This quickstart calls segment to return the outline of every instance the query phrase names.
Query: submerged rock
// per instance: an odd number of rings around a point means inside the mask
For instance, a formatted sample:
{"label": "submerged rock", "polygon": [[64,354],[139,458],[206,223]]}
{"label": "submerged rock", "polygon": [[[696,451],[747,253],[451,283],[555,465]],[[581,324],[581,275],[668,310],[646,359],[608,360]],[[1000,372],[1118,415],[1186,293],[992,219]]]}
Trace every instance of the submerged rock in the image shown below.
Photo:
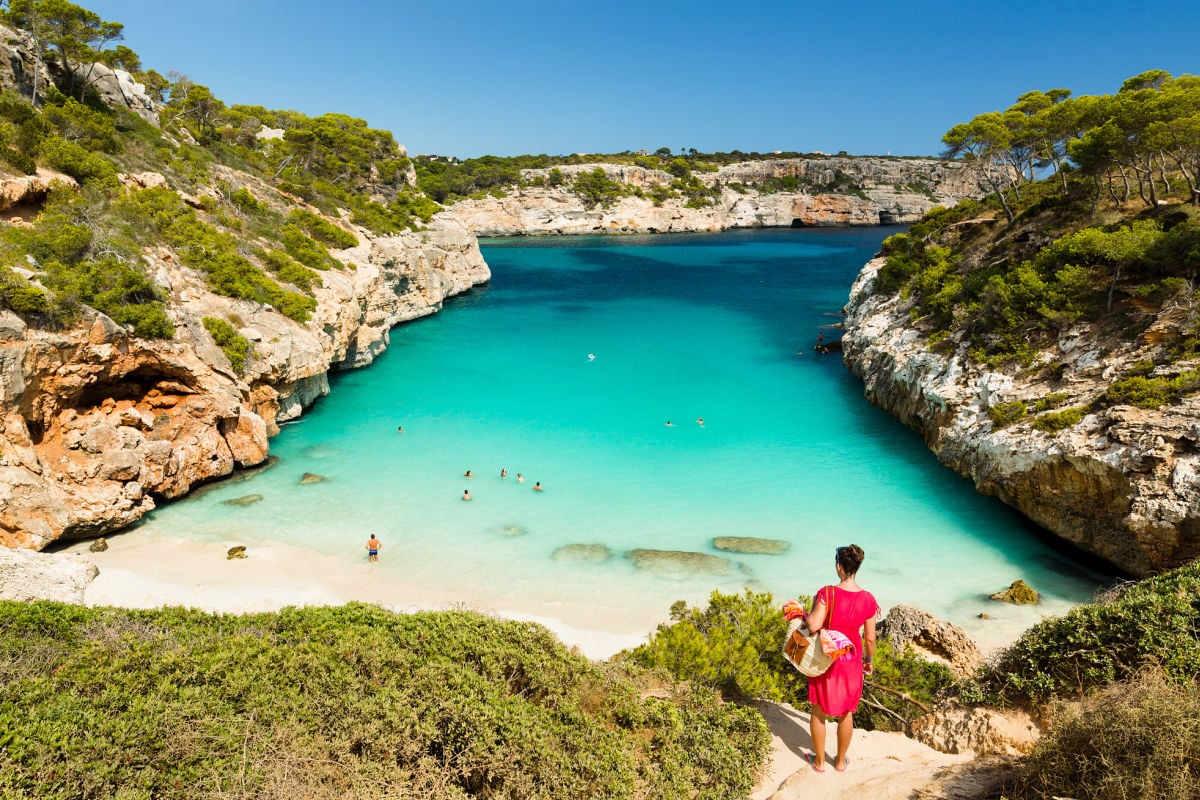
{"label": "submerged rock", "polygon": [[262,500],[264,496],[261,494],[251,494],[222,501],[222,504],[233,506],[247,506]]}
{"label": "submerged rock", "polygon": [[227,560],[238,559],[243,559],[247,557],[245,546],[235,546],[228,549],[227,554]]}
{"label": "submerged rock", "polygon": [[108,543],[104,537],[100,537],[91,543],[88,548],[89,552],[105,552],[108,548]]}
{"label": "submerged rock", "polygon": [[611,558],[612,552],[606,545],[597,543],[578,543],[561,546],[553,552],[552,557],[556,562],[574,562],[601,563]]}
{"label": "submerged rock", "polygon": [[674,551],[647,549],[636,549],[628,552],[628,556],[637,568],[660,573],[678,573],[726,575],[733,573],[733,563],[727,558],[689,551]]}
{"label": "submerged rock", "polygon": [[758,554],[782,554],[791,547],[788,541],[750,537],[716,537],[711,541],[715,549],[732,552]]}
{"label": "submerged rock", "polygon": [[990,596],[990,600],[1020,604],[1037,604],[1040,598],[1038,592],[1029,586],[1022,580],[1018,579],[1011,584],[1009,588]]}
{"label": "submerged rock", "polygon": [[491,532],[498,535],[510,537],[525,535],[529,532],[525,526],[515,523],[498,525],[491,528]]}
{"label": "submerged rock", "polygon": [[327,480],[325,476],[313,473],[305,472],[299,482],[301,485],[318,483]]}

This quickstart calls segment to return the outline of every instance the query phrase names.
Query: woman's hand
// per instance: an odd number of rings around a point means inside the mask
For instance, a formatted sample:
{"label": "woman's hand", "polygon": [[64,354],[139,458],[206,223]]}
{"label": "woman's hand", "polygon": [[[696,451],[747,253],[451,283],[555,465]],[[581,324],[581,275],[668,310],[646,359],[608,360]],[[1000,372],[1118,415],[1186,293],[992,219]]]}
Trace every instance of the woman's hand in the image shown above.
{"label": "woman's hand", "polygon": [[873,674],[873,662],[870,660],[864,660],[863,665],[864,674],[869,676]]}

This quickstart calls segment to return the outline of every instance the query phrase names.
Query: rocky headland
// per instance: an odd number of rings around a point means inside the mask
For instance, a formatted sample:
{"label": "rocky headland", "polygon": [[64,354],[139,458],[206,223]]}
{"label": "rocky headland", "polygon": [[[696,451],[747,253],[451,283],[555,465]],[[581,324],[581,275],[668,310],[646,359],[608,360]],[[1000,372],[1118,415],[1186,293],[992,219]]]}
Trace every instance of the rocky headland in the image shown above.
{"label": "rocky headland", "polygon": [[[383,236],[349,222],[349,212],[320,216],[358,241],[354,246],[329,250],[339,268],[323,270],[311,290],[316,307],[307,322],[298,322],[268,304],[222,295],[168,243],[140,252],[146,275],[163,291],[167,316],[175,329],[172,338],[142,339],[106,315],[85,306],[75,324],[36,324],[5,308],[0,315],[0,546],[41,549],[55,542],[94,537],[133,524],[161,500],[179,497],[197,485],[267,461],[270,436],[327,392],[329,371],[365,366],[388,346],[390,327],[438,311],[446,299],[491,277],[473,234],[449,215],[438,215],[418,230]],[[295,208],[318,215],[320,210],[253,174],[213,163],[200,185],[180,185],[177,176],[148,171],[118,175],[125,192],[169,188],[199,214],[218,220],[217,209],[236,188],[283,218]],[[160,129],[159,106],[127,72],[87,64],[73,65],[77,78],[85,76],[105,104],[143,119],[168,148],[190,139],[185,129]],[[28,227],[55,186],[79,192],[75,179],[41,166],[31,175],[5,165],[0,166],[0,212],[7,226]],[[24,96],[62,81],[62,66],[36,58],[37,49],[27,33],[0,28],[0,84]],[[206,317],[227,320],[250,345],[245,367],[237,371],[202,322]],[[39,264],[11,267],[40,291]],[[405,177],[410,185],[415,179],[409,164]],[[247,253],[260,245],[246,240]]]}
{"label": "rocky headland", "polygon": [[884,258],[869,262],[854,283],[845,313],[844,362],[863,382],[867,398],[919,433],[942,463],[974,482],[980,492],[996,496],[1057,537],[1132,574],[1144,577],[1200,556],[1200,395],[1188,395],[1171,404],[1151,409],[1119,404],[1082,413],[1079,423],[1053,433],[1038,429],[1031,416],[1008,426],[998,425],[988,410],[1004,403],[1025,403],[1032,410],[1049,396],[1061,408],[1084,408],[1132,366],[1147,360],[1164,326],[1177,324],[1164,317],[1147,329],[1133,346],[1120,345],[1101,325],[1076,324],[1043,349],[1032,368],[996,370],[970,358],[965,346],[934,352],[927,337],[912,322],[913,299],[874,290]]}
{"label": "rocky headland", "polygon": [[[694,172],[694,177],[717,194],[709,204],[691,208],[686,200],[676,197],[657,202],[646,196],[624,196],[610,205],[590,205],[570,187],[580,174],[602,168],[607,178],[642,194],[669,187],[676,177],[665,171],[618,164],[567,165],[556,168],[563,184],[550,187],[552,169],[522,170],[523,188],[512,188],[506,195],[460,200],[450,209],[455,218],[480,236],[549,235],[620,233],[707,232],[738,228],[910,224],[936,205],[953,205],[964,198],[984,195],[977,177],[960,162],[923,158],[816,156],[729,164],[714,172]],[[795,185],[795,191],[763,191],[762,186]]]}

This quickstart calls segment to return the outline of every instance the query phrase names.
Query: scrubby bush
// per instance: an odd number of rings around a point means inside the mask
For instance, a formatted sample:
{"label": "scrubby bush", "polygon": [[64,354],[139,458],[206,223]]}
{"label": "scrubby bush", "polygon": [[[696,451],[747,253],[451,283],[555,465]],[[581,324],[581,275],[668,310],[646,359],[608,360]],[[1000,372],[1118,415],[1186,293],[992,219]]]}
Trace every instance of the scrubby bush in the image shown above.
{"label": "scrubby bush", "polygon": [[283,227],[280,233],[280,240],[289,256],[308,267],[318,270],[338,269],[342,268],[342,264],[331,256],[320,244],[306,234],[296,225],[289,223]]}
{"label": "scrubby bush", "polygon": [[771,743],[765,723],[757,711],[721,703],[714,692],[661,680],[630,665],[597,664],[570,652],[543,627],[460,612],[398,614],[359,604],[333,608],[289,608],[275,614],[215,615],[180,609],[136,611],[0,601],[0,797],[104,797],[353,797],[496,798],[667,797],[719,799],[747,796]]}
{"label": "scrubby bush", "polygon": [[1040,703],[1051,697],[1079,697],[1091,689],[1131,677],[1148,662],[1158,664],[1170,681],[1182,682],[1200,673],[1200,561],[1186,566],[1128,586],[1110,599],[1077,607],[1061,617],[1049,618],[1029,630],[980,675],[986,693],[1009,701]]}
{"label": "scrubby bush", "polygon": [[50,303],[44,291],[35,286],[8,267],[0,266],[0,303],[11,310],[19,314],[44,314],[50,310]]}
{"label": "scrubby bush", "polygon": [[307,321],[318,303],[312,297],[285,290],[239,253],[236,240],[201,221],[174,192],[166,189],[148,189],[131,193],[112,205],[114,212],[124,220],[128,234],[138,241],[149,242],[164,240],[174,247],[183,263],[203,273],[210,288],[217,293],[270,304],[286,316],[299,322]]}
{"label": "scrubby bush", "polygon": [[592,170],[579,173],[572,184],[572,191],[580,197],[586,207],[607,206],[617,201],[624,193],[624,184],[609,178],[603,168],[597,167]]}
{"label": "scrubby bush", "polygon": [[1127,681],[1118,682],[1086,698],[1081,705],[1059,706],[1045,735],[1037,743],[1031,756],[1023,762],[1018,775],[1003,791],[1010,800],[1038,800],[1053,796],[1088,798],[1092,800],[1175,800],[1200,797],[1200,700],[1200,686],[1194,680],[1179,682],[1167,679],[1160,670],[1149,667]]}
{"label": "scrubby bush", "polygon": [[222,319],[210,317],[203,317],[202,324],[213,338],[218,347],[222,350],[230,362],[231,366],[236,373],[240,374],[244,371],[251,346],[250,342],[244,337],[228,322]]}
{"label": "scrubby bush", "polygon": [[1144,408],[1156,408],[1171,402],[1183,395],[1193,393],[1200,389],[1200,370],[1188,370],[1172,378],[1163,376],[1157,377],[1134,376],[1115,382],[1105,392],[1105,400],[1111,404],[1124,404]]}
{"label": "scrubby bush", "polygon": [[239,209],[246,213],[256,213],[264,210],[265,204],[259,200],[250,192],[246,188],[242,187],[233,191],[230,196],[230,201]]}
{"label": "scrubby bush", "polygon": [[328,246],[338,249],[345,249],[358,245],[358,239],[352,234],[305,209],[296,208],[289,213],[289,220],[306,232],[314,239]]}
{"label": "scrubby bush", "polygon": [[1080,422],[1087,413],[1087,408],[1083,406],[1077,406],[1060,411],[1041,414],[1032,423],[1035,429],[1049,433],[1055,433],[1074,426]]}
{"label": "scrubby bush", "polygon": [[317,273],[300,264],[283,252],[273,250],[266,252],[263,256],[263,262],[270,269],[282,280],[295,286],[308,295],[313,295],[313,286],[320,284],[321,280]]}
{"label": "scrubby bush", "polygon": [[[727,697],[738,699],[761,698],[801,705],[807,702],[807,680],[783,659],[781,650],[787,627],[778,603],[770,594],[747,591],[742,595],[712,594],[706,609],[693,609],[680,602],[671,609],[672,624],[660,626],[648,642],[620,656],[642,665],[663,669],[678,678],[719,688]],[[949,688],[952,682],[949,670],[908,653],[896,654],[881,640],[875,654],[875,675],[865,689],[863,702],[855,716],[856,724],[866,729],[903,730],[922,708],[910,702],[906,697],[927,705]],[[809,604],[809,597],[800,597],[802,603]]]}
{"label": "scrubby bush", "polygon": [[988,408],[987,413],[997,428],[1001,428],[1014,424],[1024,418],[1027,413],[1027,407],[1025,401],[1011,401],[997,404]]}
{"label": "scrubby bush", "polygon": [[102,156],[92,152],[80,145],[59,137],[50,137],[41,143],[39,153],[41,162],[47,166],[69,175],[84,184],[91,183],[109,189],[115,189],[118,184],[117,171],[113,163]]}

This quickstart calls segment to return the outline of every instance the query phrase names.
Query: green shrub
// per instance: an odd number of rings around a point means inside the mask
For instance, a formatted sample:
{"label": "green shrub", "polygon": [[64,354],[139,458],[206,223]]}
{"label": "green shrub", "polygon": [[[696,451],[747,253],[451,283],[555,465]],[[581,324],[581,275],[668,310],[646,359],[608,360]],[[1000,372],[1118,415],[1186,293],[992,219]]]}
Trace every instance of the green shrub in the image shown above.
{"label": "green shrub", "polygon": [[791,701],[806,694],[806,684],[802,676],[783,659],[781,649],[787,625],[772,594],[747,591],[742,595],[728,595],[713,591],[706,609],[690,609],[678,603],[672,610],[673,624],[659,626],[648,644],[642,645],[627,654],[635,663],[666,670],[676,677],[714,687],[729,697],[737,699],[761,698],[779,701]]}
{"label": "green shrub", "polygon": [[980,675],[984,690],[1011,701],[1038,703],[1052,697],[1077,697],[1094,688],[1131,677],[1148,662],[1157,663],[1171,681],[1182,682],[1200,673],[1200,561],[1128,586],[1112,599],[1077,607],[1061,617],[1046,619],[1028,631]]}
{"label": "green shrub", "polygon": [[244,337],[229,323],[222,319],[210,317],[203,317],[202,324],[213,338],[218,347],[222,350],[230,362],[232,369],[239,375],[243,373],[251,347],[250,342]]}
{"label": "green shrub", "polygon": [[1087,413],[1088,409],[1084,406],[1078,406],[1055,412],[1045,413],[1035,419],[1031,425],[1038,430],[1049,433],[1055,433],[1077,425]]}
{"label": "green shrub", "polygon": [[398,614],[359,604],[333,608],[288,608],[276,614],[214,615],[176,608],[136,611],[0,601],[0,716],[5,746],[0,752],[0,796],[71,798],[124,796],[206,798],[232,793],[249,797],[425,797],[442,800],[470,797],[639,797],[722,798],[747,796],[770,747],[770,734],[757,711],[721,703],[713,692],[667,682],[631,666],[597,664],[571,653],[544,628],[462,612]]}
{"label": "green shrub", "polygon": [[988,408],[987,413],[997,428],[1002,428],[1014,424],[1024,418],[1027,414],[1027,407],[1025,401],[1011,401],[997,404]]}
{"label": "green shrub", "polygon": [[[648,643],[618,656],[638,664],[665,670],[677,678],[714,687],[734,699],[761,698],[801,705],[807,701],[807,680],[783,659],[781,649],[787,626],[777,602],[770,594],[747,591],[741,595],[712,594],[707,609],[692,609],[680,602],[671,608],[672,625],[660,625]],[[896,654],[882,641],[875,653],[875,676],[864,692],[864,702],[855,715],[856,724],[866,729],[897,730],[905,728],[921,709],[905,700],[903,694],[927,704],[950,687],[952,681],[947,668],[925,661],[910,653]],[[810,597],[800,597],[800,603],[810,604]]]}
{"label": "green shrub", "polygon": [[1135,376],[1115,382],[1105,391],[1105,399],[1110,403],[1116,405],[1131,405],[1142,408],[1156,408],[1171,402],[1175,397],[1175,393],[1172,389],[1170,380],[1162,377],[1154,378]]}
{"label": "green shrub", "polygon": [[265,203],[259,200],[250,192],[246,188],[242,187],[233,191],[230,196],[230,201],[243,212],[252,214],[263,211],[266,207]]}
{"label": "green shrub", "polygon": [[1038,800],[1051,796],[1086,797],[1090,800],[1171,800],[1200,797],[1200,771],[1194,766],[1200,762],[1200,686],[1195,681],[1179,682],[1168,680],[1159,669],[1146,669],[1129,681],[1116,683],[1086,699],[1080,707],[1064,706],[1057,708],[1045,735],[1037,743],[1032,754],[1020,766],[1019,776],[1004,788],[1004,795],[1012,800]]}
{"label": "green shrub", "polygon": [[313,269],[320,270],[327,270],[331,268],[342,269],[342,264],[331,256],[318,242],[308,236],[296,225],[290,223],[284,226],[280,234],[280,240],[288,254],[297,261]]}
{"label": "green shrub", "polygon": [[304,230],[312,237],[325,245],[339,249],[344,249],[357,246],[359,240],[352,234],[305,209],[296,208],[289,213],[289,220]]}
{"label": "green shrub", "polygon": [[1034,413],[1040,413],[1060,406],[1069,399],[1068,393],[1058,392],[1056,393],[1051,393],[1040,398],[1035,402]]}
{"label": "green shrub", "polygon": [[237,241],[200,220],[192,209],[188,208],[175,193],[167,189],[148,189],[131,193],[113,204],[113,211],[124,220],[128,234],[139,242],[154,242],[159,237],[173,246],[184,264],[205,274],[208,285],[216,293],[270,304],[286,316],[298,322],[306,322],[317,305],[315,299],[300,293],[285,290],[239,253]]}
{"label": "green shrub", "polygon": [[108,189],[114,189],[118,186],[117,171],[114,165],[102,156],[89,151],[79,144],[57,137],[51,137],[42,142],[40,149],[40,161],[47,166],[69,175],[84,184],[92,183]]}
{"label": "green shrub", "polygon": [[294,285],[306,294],[313,295],[313,286],[320,284],[321,280],[317,273],[300,264],[283,252],[271,250],[264,254],[263,258],[264,264],[274,272],[282,280]]}
{"label": "green shrub", "polygon": [[50,303],[44,291],[35,286],[8,267],[0,266],[0,303],[11,310],[19,314],[43,314],[50,311]]}
{"label": "green shrub", "polygon": [[607,206],[617,201],[625,193],[624,184],[608,178],[604,169],[599,166],[592,170],[578,173],[572,185],[572,191],[580,197],[586,207]]}

